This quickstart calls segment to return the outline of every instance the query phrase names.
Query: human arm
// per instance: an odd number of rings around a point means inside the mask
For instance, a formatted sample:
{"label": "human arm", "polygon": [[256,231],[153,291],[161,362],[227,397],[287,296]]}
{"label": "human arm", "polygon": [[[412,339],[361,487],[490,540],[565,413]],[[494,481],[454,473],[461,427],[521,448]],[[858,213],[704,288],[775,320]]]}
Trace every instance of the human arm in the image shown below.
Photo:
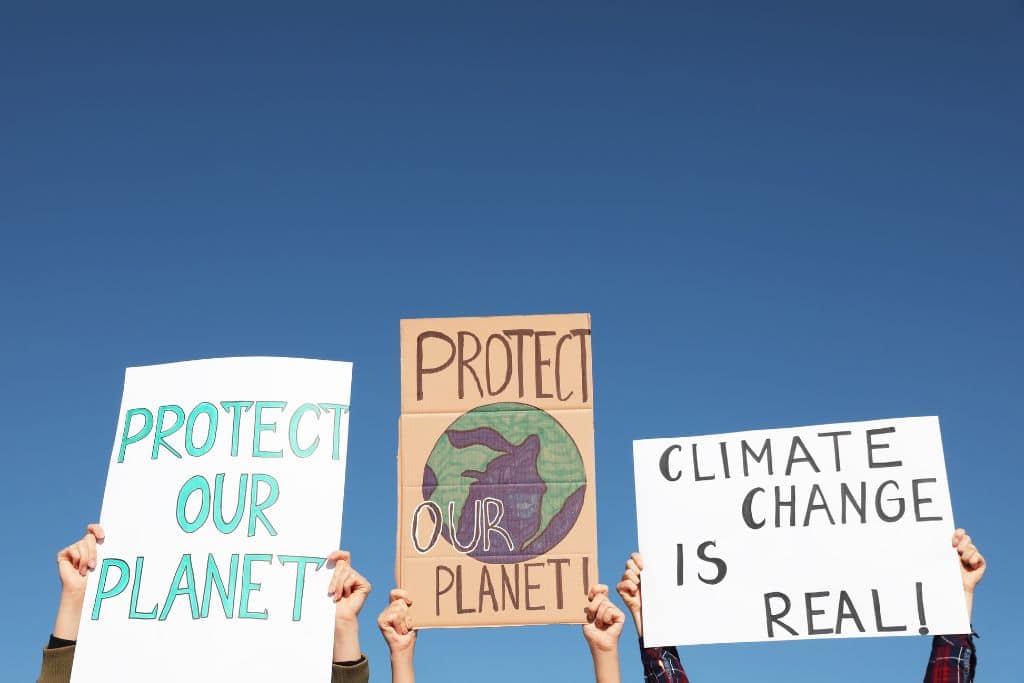
{"label": "human arm", "polygon": [[89,573],[97,566],[97,545],[106,536],[100,524],[90,524],[83,538],[57,552],[56,560],[61,586],[60,600],[52,634],[44,651],[38,683],[65,683],[70,680],[71,670]]}
{"label": "human arm", "polygon": [[328,595],[336,603],[335,614],[332,677],[332,683],[367,683],[369,679],[369,668],[367,659],[360,650],[359,637],[358,616],[371,590],[371,584],[352,567],[351,554],[342,550],[337,550],[328,555],[327,560],[335,563],[334,572],[328,588]]}
{"label": "human arm", "polygon": [[611,602],[607,585],[599,584],[591,588],[588,595],[589,602],[585,610],[587,621],[583,626],[583,634],[590,650],[593,662],[596,683],[621,683],[621,676],[618,653],[618,644],[625,618],[623,612]]}
{"label": "human arm", "polygon": [[378,626],[389,648],[392,673],[392,683],[415,683],[413,660],[417,634],[413,627],[413,622],[408,610],[413,602],[403,589],[393,589],[390,594],[390,605],[378,616]]}
{"label": "human arm", "polygon": [[[977,657],[972,633],[967,634],[943,635],[935,636],[932,641],[932,648],[923,683],[968,683],[974,680],[977,663]],[[988,565],[970,537],[963,529],[957,529],[952,538],[952,544],[958,554],[962,583],[968,616],[970,620],[972,613],[974,592]]]}
{"label": "human arm", "polygon": [[635,551],[626,562],[624,574],[617,586],[617,591],[631,613],[637,634],[640,639],[640,651],[645,683],[688,683],[688,679],[682,664],[677,650],[674,646],[664,647],[645,647],[643,641],[642,614],[641,575],[643,567],[642,555]]}
{"label": "human arm", "polygon": [[974,593],[986,570],[987,566],[986,561],[974,544],[970,536],[962,529],[956,529],[952,539],[952,544],[958,554],[960,562],[960,569],[967,610],[969,621],[972,615]]}

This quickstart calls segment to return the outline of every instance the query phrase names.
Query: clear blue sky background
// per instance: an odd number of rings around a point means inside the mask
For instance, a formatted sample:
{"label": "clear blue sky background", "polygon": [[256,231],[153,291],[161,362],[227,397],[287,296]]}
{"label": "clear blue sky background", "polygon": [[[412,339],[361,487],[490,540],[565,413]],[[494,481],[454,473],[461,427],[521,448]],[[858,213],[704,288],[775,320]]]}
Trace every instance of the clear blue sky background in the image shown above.
{"label": "clear blue sky background", "polygon": [[[425,3],[199,4],[156,9],[147,3],[6,6],[0,24],[0,298],[5,540],[0,648],[8,681],[33,679],[58,600],[53,555],[98,515],[125,366],[224,355],[269,354],[345,359],[356,362],[344,542],[374,584],[362,636],[377,675],[387,675],[386,652],[373,624],[393,578],[395,455],[399,407],[398,320],[402,317],[585,311],[593,313],[601,575],[613,582],[635,541],[630,441],[642,437],[924,414],[941,416],[956,520],[972,532],[991,562],[975,610],[983,681],[1019,681],[1022,599],[1021,466],[1024,160],[1024,2],[1010,1],[930,2]],[[913,681],[920,677],[930,645],[924,637],[691,647],[682,653],[694,681]],[[575,626],[425,633],[417,654],[421,680],[584,680],[590,660]],[[635,643],[626,636],[622,655],[626,680],[641,679]]]}

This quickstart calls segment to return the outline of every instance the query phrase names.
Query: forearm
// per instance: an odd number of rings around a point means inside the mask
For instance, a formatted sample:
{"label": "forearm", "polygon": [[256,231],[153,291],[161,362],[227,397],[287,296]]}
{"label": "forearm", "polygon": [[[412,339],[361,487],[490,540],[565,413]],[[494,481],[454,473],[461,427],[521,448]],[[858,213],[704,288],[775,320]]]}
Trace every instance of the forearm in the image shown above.
{"label": "forearm", "polygon": [[333,662],[353,662],[358,660],[363,656],[360,647],[358,622],[354,619],[336,622],[335,627],[333,657]]}
{"label": "forearm", "polygon": [[391,657],[392,683],[415,683],[415,678],[413,662],[413,651],[396,652],[392,652]]}
{"label": "forearm", "polygon": [[617,648],[610,650],[603,650],[592,648],[591,652],[593,660],[595,679],[596,683],[621,683],[621,675]]}
{"label": "forearm", "polygon": [[965,591],[965,595],[966,609],[969,623],[972,621],[973,597],[973,591]]}
{"label": "forearm", "polygon": [[53,630],[53,635],[64,640],[76,641],[78,637],[79,625],[84,599],[84,593],[70,592],[63,592],[61,596],[60,602]]}

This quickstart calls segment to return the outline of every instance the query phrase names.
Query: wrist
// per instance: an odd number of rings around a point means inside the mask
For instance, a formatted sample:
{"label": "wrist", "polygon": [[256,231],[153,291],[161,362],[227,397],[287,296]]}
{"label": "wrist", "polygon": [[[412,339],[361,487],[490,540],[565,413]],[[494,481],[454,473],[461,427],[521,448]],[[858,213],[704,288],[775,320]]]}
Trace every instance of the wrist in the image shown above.
{"label": "wrist", "polygon": [[589,648],[594,658],[603,657],[618,659],[618,642],[611,644],[588,643]]}
{"label": "wrist", "polygon": [[60,599],[61,605],[74,606],[80,606],[84,603],[85,595],[85,589],[84,588],[62,588],[60,595]]}
{"label": "wrist", "polygon": [[393,665],[397,664],[402,665],[411,665],[414,653],[414,648],[410,647],[397,650],[390,650],[390,660]]}
{"label": "wrist", "polygon": [[62,594],[52,634],[56,637],[67,640],[77,640],[80,620],[83,607],[83,596],[66,596]]}
{"label": "wrist", "polygon": [[621,675],[619,667],[619,658],[616,644],[609,649],[599,649],[592,646],[591,651],[596,682],[604,683],[619,683],[621,680]]}
{"label": "wrist", "polygon": [[333,661],[354,661],[359,659],[362,655],[359,640],[358,623],[354,620],[344,620],[338,619],[335,625],[333,656]]}

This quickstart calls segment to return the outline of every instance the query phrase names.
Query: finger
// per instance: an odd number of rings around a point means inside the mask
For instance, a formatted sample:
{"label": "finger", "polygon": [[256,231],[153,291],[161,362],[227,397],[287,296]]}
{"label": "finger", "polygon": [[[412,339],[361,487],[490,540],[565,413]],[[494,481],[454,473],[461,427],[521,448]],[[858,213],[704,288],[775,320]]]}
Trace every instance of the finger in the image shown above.
{"label": "finger", "polygon": [[407,618],[406,614],[397,608],[392,611],[389,622],[396,632],[401,635],[405,635],[408,633]]}
{"label": "finger", "polygon": [[635,552],[631,554],[631,558],[636,564],[639,570],[643,570],[643,561],[642,556],[639,552]]}
{"label": "finger", "polygon": [[601,626],[609,625],[612,623],[609,617],[609,611],[612,607],[611,603],[605,602],[599,608],[596,614],[595,623]]}
{"label": "finger", "polygon": [[399,588],[395,588],[390,591],[389,598],[389,602],[402,601],[410,606],[414,603],[406,591]]}
{"label": "finger", "polygon": [[595,625],[599,627],[603,627],[605,622],[604,618],[607,611],[607,604],[605,603],[597,607],[593,621]]}
{"label": "finger", "polygon": [[964,536],[959,543],[956,548],[958,553],[962,554],[970,548],[971,544],[970,537],[968,536]]}
{"label": "finger", "polygon": [[327,559],[330,562],[338,562],[351,563],[351,554],[350,552],[338,549],[328,554]]}
{"label": "finger", "polygon": [[369,593],[371,589],[371,583],[362,575],[353,569],[351,572],[355,582],[353,588],[362,592]]}
{"label": "finger", "polygon": [[367,594],[371,591],[371,584],[361,575],[357,572],[351,571],[345,582],[345,595],[348,596],[358,593]]}
{"label": "finger", "polygon": [[640,567],[634,558],[631,557],[627,562],[625,568],[627,572],[633,572],[639,574],[640,570]]}
{"label": "finger", "polygon": [[628,580],[635,584],[640,585],[640,574],[639,570],[631,570],[627,569],[623,576],[623,580]]}
{"label": "finger", "polygon": [[369,584],[361,575],[352,570],[347,577],[343,585],[345,597],[350,596],[358,592],[363,593],[368,593],[369,589]]}
{"label": "finger", "polygon": [[601,595],[608,596],[608,586],[604,584],[594,584],[588,593],[588,599],[593,600],[596,596]]}
{"label": "finger", "polygon": [[103,542],[105,536],[105,532],[102,526],[98,523],[94,523],[87,526],[87,533],[95,537],[97,541]]}
{"label": "finger", "polygon": [[79,571],[80,575],[85,576],[87,572],[87,568],[84,561],[86,552],[83,543],[80,541],[74,545],[72,554],[73,560],[73,566]]}
{"label": "finger", "polygon": [[401,635],[405,635],[409,633],[408,617],[398,613],[396,613],[391,622],[397,633]]}
{"label": "finger", "polygon": [[403,615],[401,610],[405,608],[402,605],[393,603],[384,609],[379,616],[378,623],[383,624],[390,624]]}
{"label": "finger", "polygon": [[84,563],[88,569],[94,569],[96,566],[96,562],[97,550],[96,539],[92,534],[88,534],[84,537],[82,542],[85,548],[85,553],[83,557]]}
{"label": "finger", "polygon": [[592,623],[595,618],[597,610],[600,606],[600,602],[595,600],[588,603],[585,607],[585,614],[587,621]]}
{"label": "finger", "polygon": [[339,561],[336,565],[333,575],[337,587],[340,588],[343,584],[352,574],[352,570],[350,566]]}
{"label": "finger", "polygon": [[604,595],[597,595],[589,604],[592,612],[595,616],[603,609],[605,605],[610,604],[609,599]]}
{"label": "finger", "polygon": [[637,587],[625,578],[616,585],[616,590],[620,595],[632,597],[636,595]]}
{"label": "finger", "polygon": [[342,581],[341,588],[341,593],[343,597],[347,597],[352,594],[355,583],[355,577],[350,574]]}
{"label": "finger", "polygon": [[959,543],[960,539],[966,534],[965,530],[961,528],[955,529],[952,539],[952,544],[955,548]]}

